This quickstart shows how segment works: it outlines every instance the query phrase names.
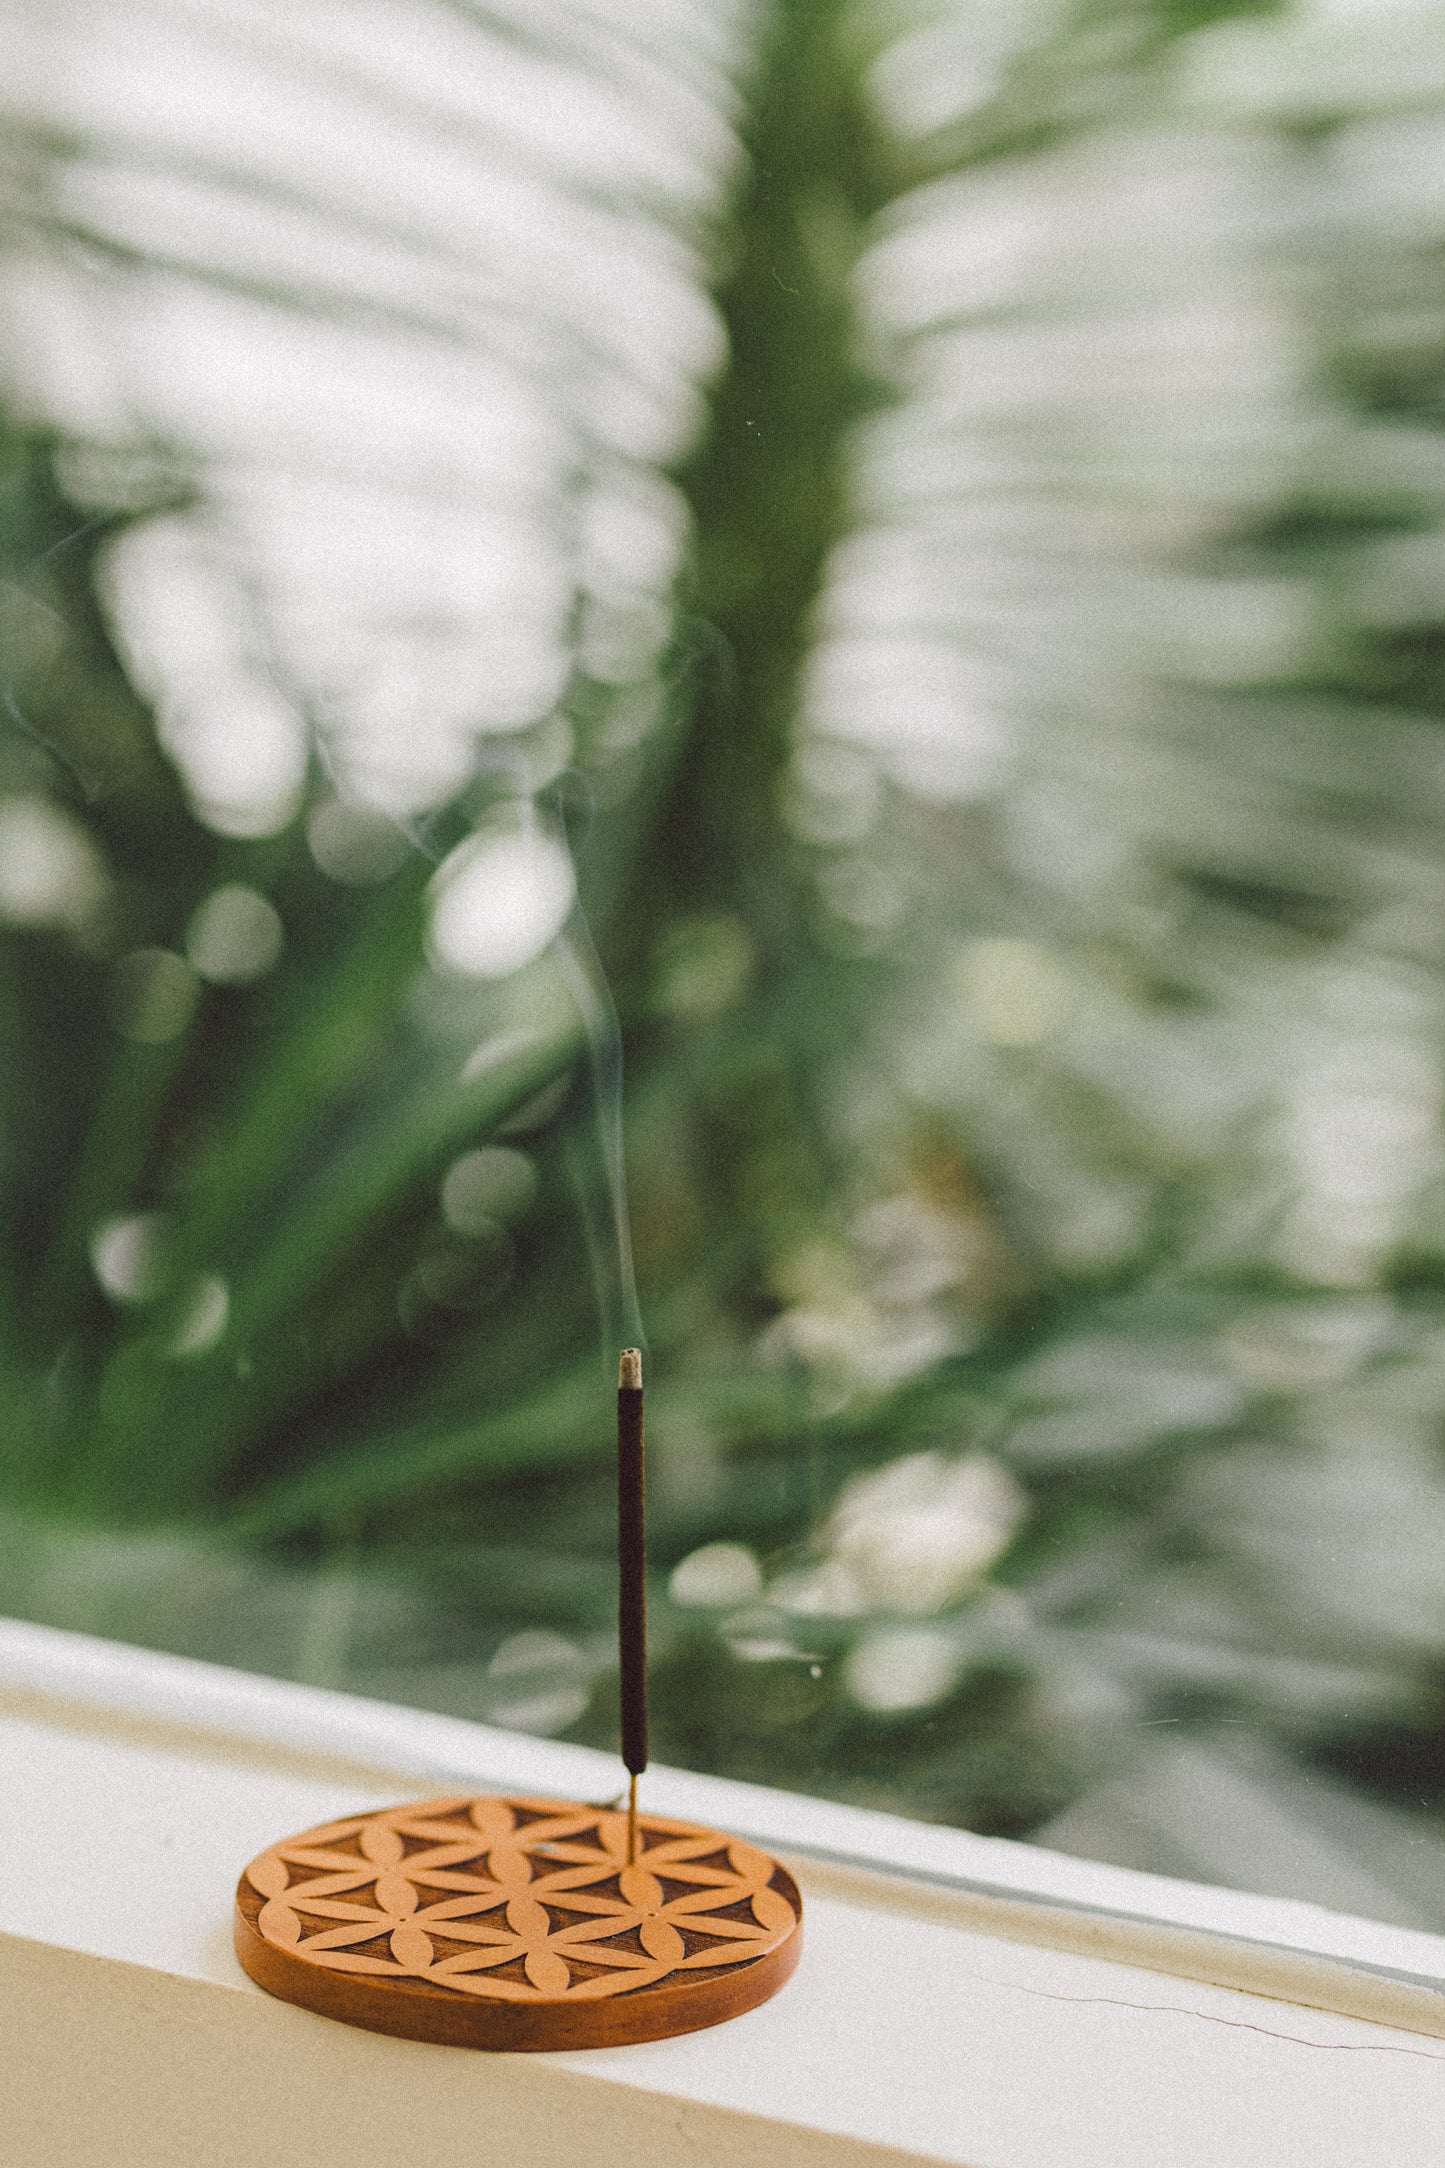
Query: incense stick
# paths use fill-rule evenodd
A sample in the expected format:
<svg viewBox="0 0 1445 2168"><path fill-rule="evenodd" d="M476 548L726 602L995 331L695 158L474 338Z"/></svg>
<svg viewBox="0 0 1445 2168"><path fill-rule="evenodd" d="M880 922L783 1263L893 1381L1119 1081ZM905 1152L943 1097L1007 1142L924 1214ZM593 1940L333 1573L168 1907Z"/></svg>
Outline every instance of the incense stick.
<svg viewBox="0 0 1445 2168"><path fill-rule="evenodd" d="M629 1773L628 1862L635 1865L638 1851L637 1779L649 1762L646 1660L646 1564L643 1394L640 1350L628 1349L620 1356L617 1433L620 1712L622 1760Z"/></svg>

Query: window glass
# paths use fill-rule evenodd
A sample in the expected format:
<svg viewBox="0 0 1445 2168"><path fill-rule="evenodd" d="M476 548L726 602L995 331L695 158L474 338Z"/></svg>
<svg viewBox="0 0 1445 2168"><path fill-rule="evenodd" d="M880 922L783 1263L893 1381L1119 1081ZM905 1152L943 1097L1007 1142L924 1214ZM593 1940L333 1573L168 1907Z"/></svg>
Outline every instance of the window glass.
<svg viewBox="0 0 1445 2168"><path fill-rule="evenodd" d="M648 1384L654 1749L661 1759L1398 1922L1445 1928L1445 1154L1444 305L1442 6L1002 5L996 0L642 0L322 10L58 0L15 15L0 248L3 713L0 717L0 1603L15 1615L598 1745L616 1736L611 1395L619 1346L643 1344Z"/></svg>

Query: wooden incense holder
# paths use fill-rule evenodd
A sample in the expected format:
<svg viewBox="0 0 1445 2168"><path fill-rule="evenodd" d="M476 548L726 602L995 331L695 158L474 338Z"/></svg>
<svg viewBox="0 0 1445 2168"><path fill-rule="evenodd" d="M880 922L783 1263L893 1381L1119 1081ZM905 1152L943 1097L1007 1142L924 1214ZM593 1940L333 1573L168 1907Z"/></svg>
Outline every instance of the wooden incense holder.
<svg viewBox="0 0 1445 2168"><path fill-rule="evenodd" d="M790 1874L765 1852L714 1830L645 1814L637 1819L636 1864L629 1864L628 1813L546 1799L461 1796L362 1814L284 1839L251 1862L238 1885L234 1927L236 1952L249 1975L268 1992L312 2011L378 2032L436 2043L505 2050L568 2049L642 2042L706 2027L756 2007L785 1983L800 1956L802 1899Z"/></svg>

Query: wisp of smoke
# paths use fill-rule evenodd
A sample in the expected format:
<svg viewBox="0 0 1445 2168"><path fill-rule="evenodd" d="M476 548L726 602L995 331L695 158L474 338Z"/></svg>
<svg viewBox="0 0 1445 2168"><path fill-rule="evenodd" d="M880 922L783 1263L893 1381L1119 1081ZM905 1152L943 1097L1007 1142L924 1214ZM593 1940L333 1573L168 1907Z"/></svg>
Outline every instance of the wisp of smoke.
<svg viewBox="0 0 1445 2168"><path fill-rule="evenodd" d="M620 1020L580 899L552 948L577 1008L585 1037L603 1193L601 1210L579 1146L569 1146L568 1167L578 1204L594 1282L604 1358L611 1365L620 1346L647 1348L638 1295L629 1218L623 1120L623 1056ZM559 790L557 813L570 849Z"/></svg>

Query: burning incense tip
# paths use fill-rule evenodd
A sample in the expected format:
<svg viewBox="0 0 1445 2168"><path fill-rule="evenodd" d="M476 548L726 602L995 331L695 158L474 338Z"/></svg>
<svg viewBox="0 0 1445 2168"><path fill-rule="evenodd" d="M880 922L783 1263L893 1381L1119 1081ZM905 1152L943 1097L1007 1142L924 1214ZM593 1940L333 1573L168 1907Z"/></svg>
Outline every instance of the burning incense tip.
<svg viewBox="0 0 1445 2168"><path fill-rule="evenodd" d="M640 1390L642 1386L642 1360L640 1350L633 1348L622 1351L619 1360L619 1389L631 1389Z"/></svg>

